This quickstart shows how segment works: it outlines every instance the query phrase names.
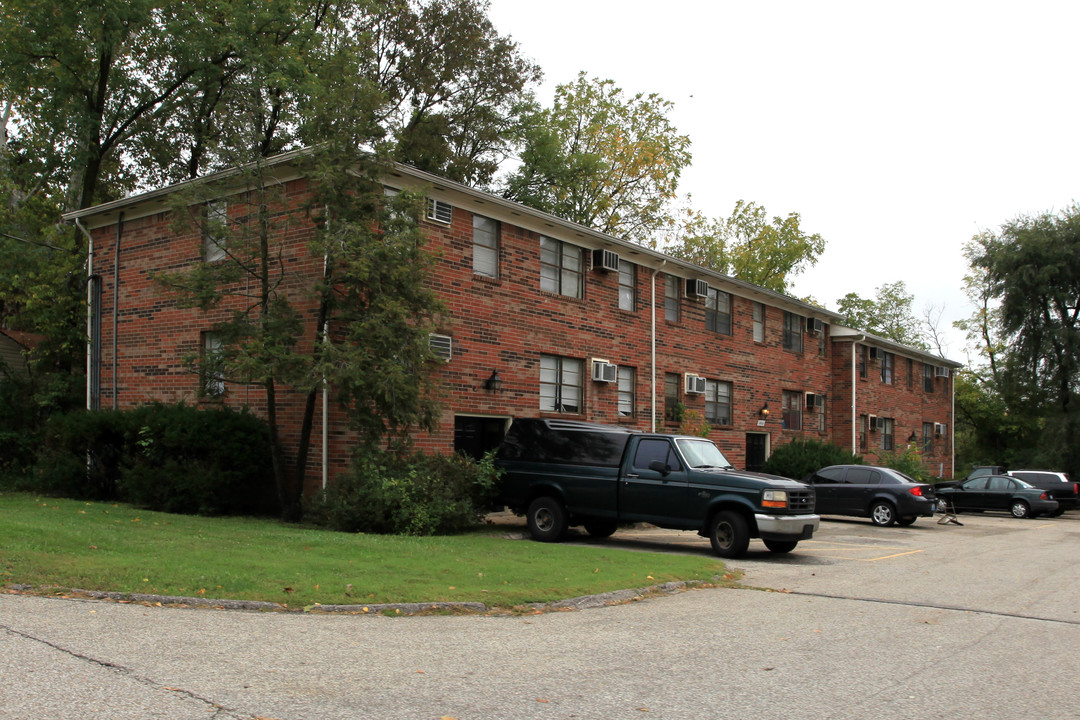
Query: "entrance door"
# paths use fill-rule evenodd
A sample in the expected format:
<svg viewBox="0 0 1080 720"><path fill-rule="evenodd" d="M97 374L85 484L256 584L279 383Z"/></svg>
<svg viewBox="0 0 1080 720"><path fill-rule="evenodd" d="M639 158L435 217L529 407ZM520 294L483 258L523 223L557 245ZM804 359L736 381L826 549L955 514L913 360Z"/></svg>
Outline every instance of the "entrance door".
<svg viewBox="0 0 1080 720"><path fill-rule="evenodd" d="M460 452L473 459L480 459L487 452L498 447L505 435L507 424L507 418L501 418L470 416L459 415L455 417L455 427L454 448L456 452Z"/></svg>
<svg viewBox="0 0 1080 720"><path fill-rule="evenodd" d="M768 449L768 435L763 433L747 433L746 438L746 453L745 470L750 471L759 472L763 471L767 459Z"/></svg>

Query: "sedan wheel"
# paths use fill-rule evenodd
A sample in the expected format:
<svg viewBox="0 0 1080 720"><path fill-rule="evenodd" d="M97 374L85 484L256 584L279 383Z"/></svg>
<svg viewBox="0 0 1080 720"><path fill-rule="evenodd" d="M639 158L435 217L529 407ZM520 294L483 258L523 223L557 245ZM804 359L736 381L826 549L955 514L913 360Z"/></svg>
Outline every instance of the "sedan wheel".
<svg viewBox="0 0 1080 720"><path fill-rule="evenodd" d="M879 501L871 507L870 515L872 522L876 525L885 527L893 525L896 520L896 512L892 505L883 501Z"/></svg>
<svg viewBox="0 0 1080 720"><path fill-rule="evenodd" d="M1021 500L1017 500L1012 502L1010 509L1012 516L1016 518L1022 518L1029 517L1030 513L1029 505Z"/></svg>

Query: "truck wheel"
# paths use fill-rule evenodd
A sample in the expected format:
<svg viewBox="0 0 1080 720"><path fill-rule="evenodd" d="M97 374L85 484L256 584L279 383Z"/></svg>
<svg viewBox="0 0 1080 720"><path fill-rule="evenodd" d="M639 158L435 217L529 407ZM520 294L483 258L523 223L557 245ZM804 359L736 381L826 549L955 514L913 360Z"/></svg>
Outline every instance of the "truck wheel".
<svg viewBox="0 0 1080 720"><path fill-rule="evenodd" d="M583 523L586 530L590 536L598 538L605 538L611 536L618 528L618 523L608 520L588 520Z"/></svg>
<svg viewBox="0 0 1080 720"><path fill-rule="evenodd" d="M749 530L746 520L739 513L731 511L720 511L713 516L709 525L708 535L714 552L718 556L728 558L737 558L745 554L749 543Z"/></svg>
<svg viewBox="0 0 1080 720"><path fill-rule="evenodd" d="M534 500L530 505L527 512L527 523L529 531L534 540L544 542L558 542L565 534L568 525L566 512L560 501L552 497L544 496Z"/></svg>
<svg viewBox="0 0 1080 720"><path fill-rule="evenodd" d="M788 553L794 550L798 546L798 541L765 540L763 541L768 550L774 553Z"/></svg>
<svg viewBox="0 0 1080 720"><path fill-rule="evenodd" d="M880 526L887 527L893 525L896 520L896 512L894 508L890 503L883 501L878 501L870 508L870 516L873 524Z"/></svg>

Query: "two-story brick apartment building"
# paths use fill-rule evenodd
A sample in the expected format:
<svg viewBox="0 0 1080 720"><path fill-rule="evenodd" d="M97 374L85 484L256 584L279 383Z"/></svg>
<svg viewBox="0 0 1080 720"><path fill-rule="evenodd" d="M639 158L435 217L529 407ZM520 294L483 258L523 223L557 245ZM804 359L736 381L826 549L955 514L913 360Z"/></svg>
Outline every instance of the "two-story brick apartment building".
<svg viewBox="0 0 1080 720"><path fill-rule="evenodd" d="M387 188L422 188L430 199L422 227L439 259L431 281L447 307L446 320L430 341L447 361L435 370L444 392L444 413L438 430L415 438L422 448L476 453L497 443L513 417L555 416L673 431L692 413L710 426L710 435L737 465L758 469L774 448L798 436L832 441L874 459L877 452L917 441L933 474L952 476L952 371L958 364L842 326L837 314L401 164L383 178ZM92 239L90 274L99 279L99 311L92 321L91 402L122 409L151 401L245 405L259 410L263 401L259 388L226 383L209 398L199 377L183 366L182 357L214 341L211 329L220 318L170 301L149 277L154 270L184 268L206 258L207 246L198 231L178 232L170 221L169 198L187 183L68 214ZM302 212L309 186L286 154L273 162L274 181L284 190L280 214L293 216L279 239L283 260L302 273L322 273L321 259L311 257L308 246L314 231ZM348 460L349 435L343 413L325 398L309 475L311 487L330 481ZM285 404L285 441L297 437L301 402ZM244 189L232 186L211 211L234 213L228 203ZM292 299L302 308L310 301L298 286ZM228 186L229 172L202 180ZM314 326L306 328L302 342L313 342Z"/></svg>

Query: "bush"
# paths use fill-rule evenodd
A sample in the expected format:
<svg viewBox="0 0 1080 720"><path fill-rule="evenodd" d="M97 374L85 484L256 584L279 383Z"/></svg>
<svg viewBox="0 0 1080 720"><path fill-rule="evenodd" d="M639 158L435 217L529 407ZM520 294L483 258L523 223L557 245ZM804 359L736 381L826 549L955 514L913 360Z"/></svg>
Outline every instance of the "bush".
<svg viewBox="0 0 1080 720"><path fill-rule="evenodd" d="M931 483L935 481L934 476L927 470L921 454L913 444L909 444L905 449L899 452L883 452L879 454L879 464L898 471L921 483Z"/></svg>
<svg viewBox="0 0 1080 720"><path fill-rule="evenodd" d="M823 467L838 464L864 464L861 456L853 454L833 444L812 440L797 439L776 449L767 461L764 468L765 472L798 480Z"/></svg>
<svg viewBox="0 0 1080 720"><path fill-rule="evenodd" d="M121 459L125 451L125 417L119 413L107 411L87 411L83 410L53 416L46 423L42 433L41 444L31 482L33 489L46 494L78 499L103 500L118 500L117 483L119 477Z"/></svg>
<svg viewBox="0 0 1080 720"><path fill-rule="evenodd" d="M480 461L474 461L462 455L425 455L418 453L403 458L386 453L374 453L355 460L349 473L309 503L304 515L310 521L339 531L384 534L427 535L454 533L473 527L479 523L489 507L498 476L490 454Z"/></svg>

